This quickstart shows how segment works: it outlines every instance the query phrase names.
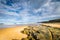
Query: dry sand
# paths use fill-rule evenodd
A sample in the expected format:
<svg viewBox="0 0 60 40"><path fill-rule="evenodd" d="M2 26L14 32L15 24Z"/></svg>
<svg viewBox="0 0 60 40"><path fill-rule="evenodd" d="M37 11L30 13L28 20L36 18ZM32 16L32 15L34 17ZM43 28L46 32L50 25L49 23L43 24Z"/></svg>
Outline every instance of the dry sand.
<svg viewBox="0 0 60 40"><path fill-rule="evenodd" d="M21 40L22 38L26 38L28 36L26 34L22 34L21 31L28 26L23 26L21 27L16 27L10 28L0 29L0 40L12 40L16 39Z"/></svg>
<svg viewBox="0 0 60 40"><path fill-rule="evenodd" d="M53 27L60 28L60 23L42 23L42 25L50 26Z"/></svg>

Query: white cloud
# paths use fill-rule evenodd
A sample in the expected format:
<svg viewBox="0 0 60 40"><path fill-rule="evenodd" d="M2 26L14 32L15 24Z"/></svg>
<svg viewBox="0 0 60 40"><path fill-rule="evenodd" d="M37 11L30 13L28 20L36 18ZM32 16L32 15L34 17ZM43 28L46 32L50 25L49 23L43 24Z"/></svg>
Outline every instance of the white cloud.
<svg viewBox="0 0 60 40"><path fill-rule="evenodd" d="M30 1L29 2L22 2L20 3L19 1L18 3L14 3L14 4L12 4L12 6L7 6L7 5L2 4L0 2L1 6L0 6L0 13L2 13L2 14L10 15L10 16L15 16L15 18L13 17L11 18L4 19L3 17L2 19L4 19L4 20L2 20L5 23L5 20L9 24L9 23L18 23L19 24L19 23L31 23L31 22L39 22L39 21L42 21L42 19L45 19L45 18L54 18L55 17L55 18L60 16L60 11L59 10L60 10L60 5L59 4L60 2L59 3L56 3L56 2L51 2L51 0L48 0L48 1L43 1L43 3L41 2L40 4L39 2L36 2L36 0L34 2L32 2L33 0ZM33 14L39 14L41 12L41 15L39 16ZM20 10L22 6L23 7L23 10ZM18 9L19 13L15 12L15 11L17 11ZM32 2L32 5L28 3ZM20 18L21 17L21 19L18 19L18 17ZM42 1L42 0L38 0L38 1ZM12 10L12 11L9 11L9 10ZM35 8L34 6L36 6ZM48 19L46 19L47 21ZM56 7L58 7L56 8ZM29 12L29 11L31 11ZM30 12L32 12L30 13ZM34 3L35 3L35 4ZM37 3L37 4L36 4ZM36 4L36 5L35 4ZM37 5L37 6L36 6ZM1 21L1 20L0 21Z"/></svg>
<svg viewBox="0 0 60 40"><path fill-rule="evenodd" d="M56 15L56 18L59 14L60 16L60 10L59 12L60 8L60 5L59 4L60 2L50 2L51 1L48 2L38 9L34 9L34 13L42 12L41 13L43 14L41 14L40 18L41 16L41 19L42 19L41 15L42 16L45 17L45 18L51 16L49 17Z"/></svg>

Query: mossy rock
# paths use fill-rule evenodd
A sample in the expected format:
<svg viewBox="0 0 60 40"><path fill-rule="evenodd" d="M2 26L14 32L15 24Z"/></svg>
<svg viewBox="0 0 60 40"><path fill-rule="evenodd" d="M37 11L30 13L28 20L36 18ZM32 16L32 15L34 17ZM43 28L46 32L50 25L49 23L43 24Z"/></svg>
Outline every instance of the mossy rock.
<svg viewBox="0 0 60 40"><path fill-rule="evenodd" d="M22 32L22 33L27 34L27 38L23 39L26 40L60 40L60 29L51 27L37 27L33 26L35 27L31 27L25 28ZM37 28L37 29L36 30L36 28Z"/></svg>

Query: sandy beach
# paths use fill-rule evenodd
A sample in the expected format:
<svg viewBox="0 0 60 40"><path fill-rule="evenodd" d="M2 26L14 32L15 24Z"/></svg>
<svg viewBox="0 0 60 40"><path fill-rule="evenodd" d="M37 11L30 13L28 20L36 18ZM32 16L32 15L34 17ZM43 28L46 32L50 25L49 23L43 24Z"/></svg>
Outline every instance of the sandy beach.
<svg viewBox="0 0 60 40"><path fill-rule="evenodd" d="M27 35L22 33L21 31L25 29L23 28L28 28L28 25L24 26L16 26L8 28L3 28L1 29L0 27L0 40L21 40L22 38L26 38L27 36ZM60 23L42 23L42 25L46 26L44 27L50 26L51 27L55 27L60 28ZM42 27L44 26L38 25ZM35 25L34 27L36 27ZM31 26L31 25L30 24L30 26ZM32 24L32 26L33 26L33 25Z"/></svg>
<svg viewBox="0 0 60 40"><path fill-rule="evenodd" d="M42 23L42 25L49 26L53 27L60 28L60 23Z"/></svg>
<svg viewBox="0 0 60 40"><path fill-rule="evenodd" d="M24 38L28 36L26 34L22 34L21 31L28 26L22 26L20 27L15 27L11 28L13 27L9 28L0 29L0 40L21 40L21 38Z"/></svg>

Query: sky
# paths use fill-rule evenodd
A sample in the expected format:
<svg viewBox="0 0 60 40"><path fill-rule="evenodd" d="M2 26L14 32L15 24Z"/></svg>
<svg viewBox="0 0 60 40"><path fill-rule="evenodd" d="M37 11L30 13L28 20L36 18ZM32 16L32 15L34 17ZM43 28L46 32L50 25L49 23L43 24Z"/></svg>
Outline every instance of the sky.
<svg viewBox="0 0 60 40"><path fill-rule="evenodd" d="M60 18L60 0L0 0L0 23L7 24L26 24L39 22L53 19Z"/></svg>

